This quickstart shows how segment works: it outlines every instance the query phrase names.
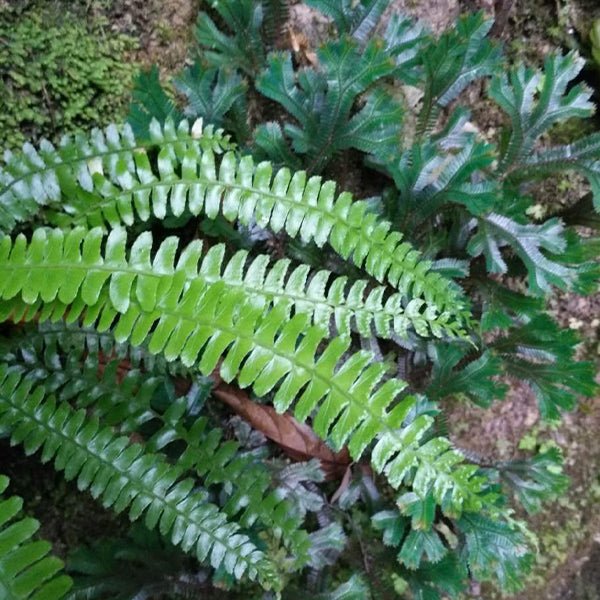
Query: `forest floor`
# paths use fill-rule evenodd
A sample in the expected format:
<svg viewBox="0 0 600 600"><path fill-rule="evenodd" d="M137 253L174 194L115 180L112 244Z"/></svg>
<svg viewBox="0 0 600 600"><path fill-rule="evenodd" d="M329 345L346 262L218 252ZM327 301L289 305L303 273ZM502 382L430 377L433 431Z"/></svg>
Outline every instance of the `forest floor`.
<svg viewBox="0 0 600 600"><path fill-rule="evenodd" d="M515 596L515 600L596 600L600 599L600 420L600 398L584 401L555 428L541 422L533 394L526 386L513 384L505 401L485 410L458 404L445 407L453 438L459 446L483 456L504 459L517 455L520 449L535 447L551 440L563 448L567 461L566 471L572 482L568 495L533 519L540 550L538 565L527 589ZM53 540L57 552L64 556L68 550L82 541L80 531L85 529L87 539L119 529L122 525L118 518L97 509L91 500L76 493L74 485L65 483L49 469L39 467L37 462L24 458L21 452L0 444L0 464L7 475L20 474L12 481L21 487L12 489L16 494L34 488L36 492L27 507L43 524L43 534ZM180 68L186 60L200 0L115 0L109 3L89 3L93 11L102 11L115 30L135 37L140 42L131 59L144 65L158 64L164 77ZM517 0L499 33L513 56L539 63L551 49L576 47L593 9L600 16L597 0L562 1L558 0ZM561 324L578 330L582 337L581 356L600 364L600 297L581 298L565 293L553 303L552 310ZM500 2L489 0L394 0L393 7L423 18L437 31L446 26L462 11L481 8L491 13ZM293 30L317 37L323 23L303 7L292 7ZM483 114L487 109L478 90L474 90L470 99L474 112ZM490 600L495 596L488 590L473 589L470 597ZM600 71L585 74L600 93ZM577 181L567 180L562 188L576 194ZM490 128L497 126L492 115L486 125Z"/></svg>

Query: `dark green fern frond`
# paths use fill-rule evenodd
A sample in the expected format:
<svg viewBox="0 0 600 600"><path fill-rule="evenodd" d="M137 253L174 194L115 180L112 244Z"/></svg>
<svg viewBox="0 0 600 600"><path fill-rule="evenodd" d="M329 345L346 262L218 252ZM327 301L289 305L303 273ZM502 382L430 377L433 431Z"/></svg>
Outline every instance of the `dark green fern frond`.
<svg viewBox="0 0 600 600"><path fill-rule="evenodd" d="M173 403L161 418L163 425L147 442L147 448L151 451L166 451L183 443L184 450L176 453L174 459L178 467L198 475L207 489L217 486L220 490L219 497L225 513L246 528L257 527L265 529L276 536L293 554L293 559L297 565L305 564L308 557L309 540L305 531L301 529L301 517L275 488L271 475L263 463L251 454L243 454L237 442L223 439L223 433L220 429L210 428L206 418L200 417L188 428L184 422L185 400Z"/></svg>
<svg viewBox="0 0 600 600"><path fill-rule="evenodd" d="M535 179L554 174L561 171L576 171L586 177L591 187L595 211L600 212L600 134L590 134L570 144L550 147L531 154L523 158L520 164L514 167L511 173L511 179L517 181L530 178Z"/></svg>
<svg viewBox="0 0 600 600"><path fill-rule="evenodd" d="M266 42L263 38L263 25L265 17L264 13L265 7L262 2L256 2L252 0L223 0L211 2L211 7L216 11L231 33L223 33L206 12L199 12L196 28L196 39L202 51L203 61L211 67L225 67L233 71L239 69L251 76L256 74L264 63Z"/></svg>
<svg viewBox="0 0 600 600"><path fill-rule="evenodd" d="M402 204L399 209L402 214L410 215L409 220L417 227L440 212L441 208L449 202L464 206L472 215L482 215L493 209L500 194L498 182L482 180L480 173L494 161L494 154L490 145L476 141L475 136L461 135L459 144L454 138L455 132L453 128L436 138L431 138L415 144L392 163L384 165L393 178L399 193L398 202ZM457 126L464 122L465 115L456 121ZM377 150L377 155L381 158L381 154Z"/></svg>
<svg viewBox="0 0 600 600"><path fill-rule="evenodd" d="M41 334L34 337L28 336L12 335L8 340L0 340L0 361L12 367L19 367L20 371L27 374L28 380L44 385L47 392L55 395L58 400L72 403L78 408L84 408L108 425L117 426L122 433L129 433L136 430L144 423L154 418L151 401L159 385L165 383L165 376L144 372L133 365L124 374L120 369L123 359L92 352L84 345L79 348L66 348L54 337Z"/></svg>
<svg viewBox="0 0 600 600"><path fill-rule="evenodd" d="M563 458L558 448L551 448L530 458L503 462L497 465L500 481L509 488L526 511L533 514L541 511L543 502L550 502L560 498L567 490L569 483L569 478L563 474Z"/></svg>
<svg viewBox="0 0 600 600"><path fill-rule="evenodd" d="M478 79L492 75L498 69L500 60L500 51L486 38L492 26L492 21L485 19L483 12L459 17L455 27L444 32L438 40L433 39L422 49L420 57L425 76L423 105L419 115L419 133L425 133L430 129L440 107L445 107L461 93L469 84Z"/></svg>
<svg viewBox="0 0 600 600"><path fill-rule="evenodd" d="M536 396L543 419L555 420L559 418L561 410L570 410L574 408L578 396L592 397L596 393L598 388L595 382L595 368L593 363L574 360L575 348L579 341L572 330L559 328L549 316L538 315L528 323L510 330L507 335L494 341L491 346L502 359L507 373L528 383Z"/></svg>
<svg viewBox="0 0 600 600"><path fill-rule="evenodd" d="M499 69L490 85L489 94L509 116L511 123L510 139L502 155L499 168L504 171L529 159L537 139L555 123L572 118L583 118L591 115L595 105L590 101L591 90L580 83L568 89L570 82L577 77L585 61L572 51L566 55L554 54L546 59L543 72L520 66L506 74Z"/></svg>
<svg viewBox="0 0 600 600"><path fill-rule="evenodd" d="M17 518L22 508L23 502L20 498L15 496L8 498L2 496L9 483L8 478L0 475L0 597L4 600L61 600L73 585L71 579L62 573L63 562L50 555L51 545L45 541L33 541L32 538L39 528L39 522L31 518Z"/></svg>
<svg viewBox="0 0 600 600"><path fill-rule="evenodd" d="M463 559L469 567L474 577L480 580L496 579L501 587L508 592L516 592L524 587L524 575L530 571L533 563L534 557L530 550L531 544L523 531L519 530L517 522L512 524L489 518L483 515L467 514L457 524L460 532L464 539Z"/></svg>
<svg viewBox="0 0 600 600"><path fill-rule="evenodd" d="M537 295L550 291L552 285L562 289L568 289L577 280L577 267L563 264L552 260L551 253L560 254L565 250L566 244L563 224L557 219L550 219L541 225L529 224L520 224L501 214L491 213L478 221L477 233L470 240L468 250L472 256L484 255L488 271L492 273L507 273L508 267L500 248L510 247L524 263L528 273L530 290ZM551 255L546 257L544 251Z"/></svg>
<svg viewBox="0 0 600 600"><path fill-rule="evenodd" d="M193 120L201 118L206 122L223 128L234 135L239 144L243 142L250 136L247 123L246 82L235 72L230 72L224 69L206 69L197 61L195 64L183 70L173 81L175 88L186 97L187 103L184 113Z"/></svg>
<svg viewBox="0 0 600 600"><path fill-rule="evenodd" d="M452 396L459 398L467 398L476 404L483 407L489 407L495 399L503 398L507 390L507 386L492 379L501 374L502 365L501 360L488 351L484 352L480 357L466 364L462 362L467 354L467 349L454 344L435 344L434 349L433 366L430 383L426 391L428 397L433 400L437 400ZM456 367L461 363L460 369Z"/></svg>
<svg viewBox="0 0 600 600"><path fill-rule="evenodd" d="M142 71L136 78L132 96L132 100L129 111L128 122L138 140L150 140L150 125L154 119L162 124L171 121L177 126L181 121L183 116L173 101L165 92L160 82L158 67L154 64L149 71Z"/></svg>
<svg viewBox="0 0 600 600"><path fill-rule="evenodd" d="M366 42L377 25L381 16L389 4L389 0L360 0L356 2L349 0L307 0L307 4L333 19L338 31L339 36L349 35L361 42Z"/></svg>
<svg viewBox="0 0 600 600"><path fill-rule="evenodd" d="M200 561L208 560L215 569L221 566L238 579L245 575L251 579L258 578L265 587L278 586L274 569L261 552L217 508L206 500L206 494L195 490L195 481L181 478L182 470L170 465L160 455L145 453L141 444L130 444L128 437L116 437L109 427L102 428L96 419L88 419L84 410L75 411L67 403L57 403L53 396L47 397L43 387L37 387L17 370L0 365L0 422L11 431L12 444L22 444L29 455L40 450L43 462L54 459L55 468L64 472L67 479L76 479L79 489L86 490L118 513L127 510L132 521L144 516L146 527L157 528L176 545L194 553Z"/></svg>
<svg viewBox="0 0 600 600"><path fill-rule="evenodd" d="M305 163L310 172L320 173L337 152L351 148L369 152L379 145L392 150L398 145L402 112L401 107L392 97L380 89L370 94L362 110L352 112L359 96L368 91L374 83L393 72L394 61L377 40L371 40L363 50L349 38L336 42L331 42L318 49L319 68L305 68L295 74L290 53L274 53L269 56L267 68L257 80L256 87L262 94L278 103L295 119L294 123L286 122L283 129L295 153L305 156Z"/></svg>

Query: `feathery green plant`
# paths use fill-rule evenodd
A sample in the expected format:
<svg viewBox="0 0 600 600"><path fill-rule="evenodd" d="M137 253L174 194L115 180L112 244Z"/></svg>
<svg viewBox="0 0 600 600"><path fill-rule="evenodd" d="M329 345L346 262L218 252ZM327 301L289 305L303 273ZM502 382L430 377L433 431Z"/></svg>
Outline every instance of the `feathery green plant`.
<svg viewBox="0 0 600 600"><path fill-rule="evenodd" d="M262 599L260 588L290 594L310 589L321 598L368 598L391 588L425 598L458 597L469 579L492 580L508 593L519 589L532 565L535 542L509 503L513 499L531 513L564 491L559 450L509 461L487 460L451 444L440 411L451 400L467 401L486 408L506 395L508 376L525 382L536 393L542 418L556 420L582 396L596 393L593 365L574 359L577 336L559 328L544 310L554 287L588 293L597 289L597 240L583 241L573 222L584 223L591 201L533 221L529 183L561 169L583 172L597 197L600 154L595 134L566 145L551 146L552 127L566 119L588 116L593 108L587 87L571 84L582 66L575 54L549 56L543 72L523 67L505 70L501 50L487 37L492 24L479 14L462 17L455 28L436 37L419 24L396 14L380 27L385 1L311 0L310 5L332 18L337 34L317 48L311 66L299 66L299 57L281 47L282 3L223 0L198 17L196 61L173 80L182 99L161 87L157 69L139 76L128 123L7 154L0 175L0 319L5 323L0 344L0 428L29 453L37 451L106 506L143 521L167 540L155 553L186 551L199 560L198 581ZM490 79L489 96L508 115L508 127L498 140L484 139L461 101L462 91L481 78ZM249 409L241 414L274 442L233 440L215 391L224 381ZM299 455L342 462L347 474L337 493L313 461L281 468L280 447L297 459L288 428L312 442ZM80 589L99 593L89 576L107 577L106 548L139 557L135 542L109 541L80 555L100 554L78 568ZM373 580L356 576L344 583L332 569L343 559L360 571L371 560L353 557L353 539L366 540L378 566ZM177 590L188 563L167 571ZM419 102L409 103L409 87L420 90ZM136 559L135 573L146 573L145 561Z"/></svg>

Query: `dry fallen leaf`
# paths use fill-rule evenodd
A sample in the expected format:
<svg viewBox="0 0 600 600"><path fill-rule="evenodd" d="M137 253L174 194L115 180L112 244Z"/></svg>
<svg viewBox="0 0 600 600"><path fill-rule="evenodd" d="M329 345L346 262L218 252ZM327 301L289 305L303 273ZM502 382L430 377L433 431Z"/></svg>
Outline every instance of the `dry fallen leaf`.
<svg viewBox="0 0 600 600"><path fill-rule="evenodd" d="M308 425L299 422L291 415L286 413L282 414L277 413L273 407L259 404L253 401L242 391L234 387L221 383L213 389L213 395L223 401L235 412L243 418L254 428L281 447L286 454L294 460L302 461L318 458L327 479L338 479L344 476L351 462L347 447L338 452L334 452L320 439Z"/></svg>

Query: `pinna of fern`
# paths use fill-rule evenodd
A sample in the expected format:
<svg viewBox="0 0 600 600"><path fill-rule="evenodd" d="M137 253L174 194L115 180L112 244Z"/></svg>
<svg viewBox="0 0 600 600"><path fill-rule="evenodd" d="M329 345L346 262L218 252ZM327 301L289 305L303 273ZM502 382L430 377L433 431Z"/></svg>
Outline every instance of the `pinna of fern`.
<svg viewBox="0 0 600 600"><path fill-rule="evenodd" d="M62 573L63 562L49 554L51 546L48 542L41 540L31 540L41 524L33 518L18 518L23 505L22 499L16 496L8 497L3 496L10 481L3 474L0 478L0 527L0 593L2 598L8 600L31 600L35 599L56 600L63 598L72 586L72 580Z"/></svg>

